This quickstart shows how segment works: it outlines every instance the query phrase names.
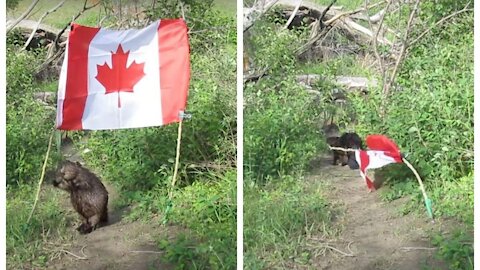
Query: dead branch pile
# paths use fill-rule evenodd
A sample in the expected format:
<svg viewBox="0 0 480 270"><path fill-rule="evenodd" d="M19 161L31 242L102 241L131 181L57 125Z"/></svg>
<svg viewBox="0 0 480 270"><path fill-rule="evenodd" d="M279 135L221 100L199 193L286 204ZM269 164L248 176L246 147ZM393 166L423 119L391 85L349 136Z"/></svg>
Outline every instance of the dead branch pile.
<svg viewBox="0 0 480 270"><path fill-rule="evenodd" d="M375 8L384 3L384 0L352 11L343 11L343 7L334 6L336 1L332 1L329 6L322 6L304 1L297 10L290 0L279 0L276 4L278 7L277 15L285 20L294 17L288 28L292 28L302 26L308 27L310 32L310 38L304 45L297 49L297 56L311 58L312 50L317 59L319 53L322 55L329 52L339 53L346 52L359 54L362 48L370 47L373 39L379 44L383 45L388 48L392 48L395 42L390 40L381 33L376 33L377 25L384 12L383 8L376 14L372 16L368 16L368 10ZM348 40L349 43L338 46L339 40ZM369 21L373 28L366 27L363 25L365 21Z"/></svg>

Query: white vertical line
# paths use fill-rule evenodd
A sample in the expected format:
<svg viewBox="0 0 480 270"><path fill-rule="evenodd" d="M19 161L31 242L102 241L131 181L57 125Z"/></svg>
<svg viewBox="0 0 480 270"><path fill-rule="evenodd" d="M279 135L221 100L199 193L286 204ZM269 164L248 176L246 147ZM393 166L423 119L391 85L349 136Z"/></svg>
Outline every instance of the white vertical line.
<svg viewBox="0 0 480 270"><path fill-rule="evenodd" d="M480 47L479 40L479 29L480 25L479 20L479 16L474 16L474 63L476 63L474 66L474 94L474 104L476 105L474 108L474 135L480 134L479 125L479 118L478 105L480 101L478 96L479 92L480 80L480 74L479 76L480 69L478 64L480 60L479 57L480 53L479 51ZM479 244L480 238L478 230L480 229L479 226L480 209L479 204L480 196L478 196L480 188L478 181L479 181L478 172L480 172L479 153L480 149L478 136L473 136L478 139L474 139L474 173L474 183L474 206L474 250L478 250L480 248ZM474 265L480 266L480 256L477 254L475 254L474 259ZM478 3L474 5L474 13L478 15L480 10Z"/></svg>
<svg viewBox="0 0 480 270"><path fill-rule="evenodd" d="M237 0L237 270L243 270L243 63L243 0Z"/></svg>

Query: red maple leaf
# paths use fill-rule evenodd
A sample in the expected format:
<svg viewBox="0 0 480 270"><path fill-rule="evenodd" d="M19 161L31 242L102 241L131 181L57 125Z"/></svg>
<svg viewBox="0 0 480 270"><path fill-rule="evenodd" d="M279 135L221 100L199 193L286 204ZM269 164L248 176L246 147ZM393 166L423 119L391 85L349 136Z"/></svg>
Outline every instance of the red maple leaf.
<svg viewBox="0 0 480 270"><path fill-rule="evenodd" d="M133 92L133 86L141 79L145 76L144 70L144 63L139 64L134 61L129 67L126 67L129 54L130 51L124 52L120 43L116 52L112 52L112 68L109 67L106 62L102 65L97 65L97 76L95 77L106 89L105 94L118 93L118 107L121 108L120 97L120 92Z"/></svg>

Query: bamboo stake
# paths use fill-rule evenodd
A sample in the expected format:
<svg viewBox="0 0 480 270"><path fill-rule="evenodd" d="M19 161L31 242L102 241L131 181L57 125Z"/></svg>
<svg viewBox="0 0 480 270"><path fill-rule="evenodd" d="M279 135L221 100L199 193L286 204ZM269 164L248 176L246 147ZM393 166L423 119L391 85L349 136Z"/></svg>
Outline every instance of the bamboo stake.
<svg viewBox="0 0 480 270"><path fill-rule="evenodd" d="M53 130L50 136L47 150L45 158L42 169L40 180L38 184L38 187L35 200L31 211L27 221L27 225L29 223L32 217L38 201L41 188L45 174L45 172L49 155L51 147L53 136L55 132Z"/></svg>
<svg viewBox="0 0 480 270"><path fill-rule="evenodd" d="M173 198L173 192L175 187L178 171L180 152L181 142L182 124L183 120L182 119L179 123L178 130L177 142L176 155L174 169L174 173L173 175L171 184L168 195L167 208L166 206L163 222L163 224L166 224L168 220L168 216L173 206L172 200Z"/></svg>
<svg viewBox="0 0 480 270"><path fill-rule="evenodd" d="M418 173L414 167L404 158L402 158L402 160L409 168L414 174L419 182L420 188L422 192L429 217L433 220L432 202L431 201L428 197L425 190L423 183Z"/></svg>

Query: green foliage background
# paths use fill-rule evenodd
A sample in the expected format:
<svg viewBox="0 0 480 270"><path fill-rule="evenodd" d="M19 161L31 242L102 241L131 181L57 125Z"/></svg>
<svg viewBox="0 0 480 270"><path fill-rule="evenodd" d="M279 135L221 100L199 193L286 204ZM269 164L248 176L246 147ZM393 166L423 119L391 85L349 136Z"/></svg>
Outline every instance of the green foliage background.
<svg viewBox="0 0 480 270"><path fill-rule="evenodd" d="M193 117L183 123L179 177L172 201L173 208L168 218L167 226L180 227L177 236L166 239L156 239L159 248L165 252L164 259L172 263L178 269L234 269L236 263L236 24L231 12L220 12L213 6L215 1L184 1L186 20L190 31L189 38L191 50L191 78L187 110ZM54 127L55 109L34 101L33 92L49 91L56 92L57 81L40 82L34 76L34 68L43 62L45 51L18 51L23 42L15 32L8 36L7 48L7 265L11 268L48 268L56 246L76 237L71 228L79 218L62 203L64 194L50 185L51 176L47 175L36 211L30 223L26 223L33 201L49 137ZM127 207L132 210L121 219L127 221L162 223L164 212L168 204L167 195L173 173L178 123L158 128L151 128L89 132L83 131L70 134L79 150L89 149L82 157L89 168L98 173L102 180L115 187L120 198L114 202L112 212ZM148 15L151 19L182 16L179 1L161 1ZM98 14L93 11L83 18L85 24L96 25ZM53 153L49 161L48 169L53 171L60 157Z"/></svg>

